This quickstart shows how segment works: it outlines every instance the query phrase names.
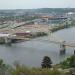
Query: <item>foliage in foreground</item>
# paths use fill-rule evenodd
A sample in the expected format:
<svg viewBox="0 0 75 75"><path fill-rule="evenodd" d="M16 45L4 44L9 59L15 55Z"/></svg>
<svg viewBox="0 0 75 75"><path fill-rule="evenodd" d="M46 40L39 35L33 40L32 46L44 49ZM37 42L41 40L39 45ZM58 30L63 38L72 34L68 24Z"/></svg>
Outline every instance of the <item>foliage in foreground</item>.
<svg viewBox="0 0 75 75"><path fill-rule="evenodd" d="M64 69L69 68L75 68L75 54L69 58L68 58L59 64L62 66L60 67Z"/></svg>
<svg viewBox="0 0 75 75"><path fill-rule="evenodd" d="M43 68L29 68L24 65L21 65L17 63L16 62L12 68L12 66L8 66L5 64L4 63L2 59L0 59L0 75L69 75L69 71L67 74L64 72L67 72L62 69L63 70L59 70L59 69L64 68L65 69L66 68L75 68L75 55L71 56L70 58L68 58L64 61L60 63L60 66L59 64L55 66L54 64L53 66L51 65L52 63L51 59L47 56L46 56L43 58L41 66ZM61 67L62 68L60 68L60 67Z"/></svg>
<svg viewBox="0 0 75 75"><path fill-rule="evenodd" d="M23 65L17 65L14 70L13 69L12 75L68 75L64 73L60 71L59 71L56 69L50 70L52 69L47 68L41 69L43 68L32 68L30 69L26 67Z"/></svg>
<svg viewBox="0 0 75 75"><path fill-rule="evenodd" d="M3 60L0 60L0 75L68 75L66 74L61 71L59 71L56 69L54 68L52 71L50 68L46 68L42 69L43 68L29 68L24 65L17 64L13 67L15 68L10 67L5 64L4 64Z"/></svg>

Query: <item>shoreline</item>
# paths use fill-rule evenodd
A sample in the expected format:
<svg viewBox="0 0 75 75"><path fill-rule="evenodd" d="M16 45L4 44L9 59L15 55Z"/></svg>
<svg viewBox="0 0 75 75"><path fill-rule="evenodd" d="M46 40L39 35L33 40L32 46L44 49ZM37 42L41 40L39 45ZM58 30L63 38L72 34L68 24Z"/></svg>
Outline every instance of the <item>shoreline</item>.
<svg viewBox="0 0 75 75"><path fill-rule="evenodd" d="M35 32L35 33L31 33L26 36L26 35L23 35L23 36L20 35L20 36L17 37L24 37L24 39L20 39L18 41L16 41L17 39L15 39L14 43L16 42L17 44L18 42L22 42L22 41L28 41L35 38L34 38L43 37L43 36L48 36L49 35L49 32L52 32L53 33L53 32L56 32L63 29L67 29L68 28L74 27L74 24L66 24L66 25L63 24L63 25L54 26L52 27L51 25L50 27L47 26L46 27L43 26L41 26L41 28L44 27L44 29L46 29L46 31L43 31L42 30L38 32ZM12 40L14 40L14 39L11 40L12 42L11 43L13 43L13 41ZM0 43L0 44L3 44L3 42ZM33 28L35 28L32 24ZM25 38L25 37L27 37ZM26 38L28 38L26 39ZM21 41L21 40L23 40ZM47 28L46 27L47 27ZM18 30L18 29L17 29ZM49 31L48 31L49 30ZM2 40L1 40L2 41ZM4 44L5 44L5 43Z"/></svg>

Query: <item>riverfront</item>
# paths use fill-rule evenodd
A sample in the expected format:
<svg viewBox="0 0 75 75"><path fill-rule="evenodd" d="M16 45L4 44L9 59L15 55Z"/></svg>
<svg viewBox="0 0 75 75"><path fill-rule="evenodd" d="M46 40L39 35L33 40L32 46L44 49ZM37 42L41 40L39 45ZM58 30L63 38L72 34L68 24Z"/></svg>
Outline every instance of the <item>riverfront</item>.
<svg viewBox="0 0 75 75"><path fill-rule="evenodd" d="M31 67L40 67L41 62L42 58L46 55L50 57L51 57L51 58L53 62L53 64L59 63L59 62L68 57L72 55L73 55L74 50L75 48L67 47L66 50L67 48L66 53L66 55L60 56L59 53L59 48L60 50L59 46L60 48L59 44L55 44L51 43L48 41L44 41L44 39L50 40L48 39L51 37L45 36L43 37L41 37L33 39L29 41L22 42L20 43L12 44L12 46L10 46L0 45L0 59L1 57L4 61L5 62L9 64L13 64L15 62L13 61L18 61L19 63L24 64ZM75 27L72 28L71 28L60 30L59 31L52 33L55 35L63 39L64 40L69 42L69 41L73 43L75 42L75 41L74 37L75 38L74 32L75 34Z"/></svg>

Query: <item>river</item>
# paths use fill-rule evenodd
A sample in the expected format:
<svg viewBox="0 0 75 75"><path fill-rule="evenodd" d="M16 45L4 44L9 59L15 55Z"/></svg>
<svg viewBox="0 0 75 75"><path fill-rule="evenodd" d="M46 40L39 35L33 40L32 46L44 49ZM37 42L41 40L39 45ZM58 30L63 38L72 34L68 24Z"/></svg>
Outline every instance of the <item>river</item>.
<svg viewBox="0 0 75 75"><path fill-rule="evenodd" d="M58 44L51 43L48 41L44 41L44 39L50 40L48 39L51 38L46 36L44 37L37 38L32 40L19 43L16 44L12 44L12 46L0 45L0 58L4 60L4 62L11 65L12 64L14 64L14 62L18 62L22 64L25 64L26 66L33 67L40 67L41 65L41 64L43 57L47 55L48 56L51 58L53 63L55 64L56 63L60 63L58 62L62 61L68 57L72 55L73 55L73 51L75 48L66 47L66 54L62 56L59 55L59 53L60 49ZM64 29L63 29L53 33L55 36L59 36L60 38L61 40L61 38L66 41L68 42L72 42L75 43L75 27L72 28Z"/></svg>

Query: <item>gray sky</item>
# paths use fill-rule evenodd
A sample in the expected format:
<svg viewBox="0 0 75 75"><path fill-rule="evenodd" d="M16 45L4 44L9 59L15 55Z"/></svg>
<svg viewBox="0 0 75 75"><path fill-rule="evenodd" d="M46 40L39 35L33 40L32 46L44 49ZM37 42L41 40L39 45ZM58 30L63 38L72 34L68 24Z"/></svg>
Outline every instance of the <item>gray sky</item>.
<svg viewBox="0 0 75 75"><path fill-rule="evenodd" d="M69 7L73 8L71 7L75 8L75 0L0 0L0 9L26 9L39 8L48 8L46 7L51 8L62 8Z"/></svg>

